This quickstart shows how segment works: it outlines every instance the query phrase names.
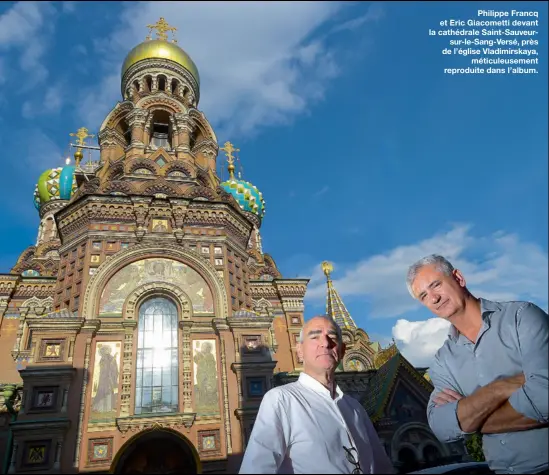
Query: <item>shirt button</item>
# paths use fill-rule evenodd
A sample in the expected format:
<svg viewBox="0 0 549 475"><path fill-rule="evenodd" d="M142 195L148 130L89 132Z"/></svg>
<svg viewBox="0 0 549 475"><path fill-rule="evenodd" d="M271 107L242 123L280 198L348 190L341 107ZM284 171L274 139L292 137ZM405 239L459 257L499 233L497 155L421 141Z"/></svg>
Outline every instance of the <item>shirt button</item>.
<svg viewBox="0 0 549 475"><path fill-rule="evenodd" d="M500 441L501 445L505 445L505 441L503 440Z"/></svg>

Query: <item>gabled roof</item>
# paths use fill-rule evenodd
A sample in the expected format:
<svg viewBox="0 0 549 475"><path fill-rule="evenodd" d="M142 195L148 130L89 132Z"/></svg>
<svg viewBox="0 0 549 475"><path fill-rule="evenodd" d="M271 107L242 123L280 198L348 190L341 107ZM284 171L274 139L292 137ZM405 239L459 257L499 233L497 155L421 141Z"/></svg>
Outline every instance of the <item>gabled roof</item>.
<svg viewBox="0 0 549 475"><path fill-rule="evenodd" d="M392 391L397 380L398 373L401 371L406 371L415 379L424 390L430 393L433 389L432 384L425 379L421 373L416 370L400 352L397 352L380 367L372 377L369 382L369 389L367 394L361 402L371 418L372 422L379 420L383 414Z"/></svg>

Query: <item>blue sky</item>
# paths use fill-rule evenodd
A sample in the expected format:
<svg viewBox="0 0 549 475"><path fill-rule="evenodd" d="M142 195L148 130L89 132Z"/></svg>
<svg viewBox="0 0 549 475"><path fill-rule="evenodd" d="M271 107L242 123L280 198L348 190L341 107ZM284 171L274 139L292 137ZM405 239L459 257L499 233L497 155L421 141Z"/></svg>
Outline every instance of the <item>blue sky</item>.
<svg viewBox="0 0 549 475"><path fill-rule="evenodd" d="M214 126L220 143L230 139L239 148L244 177L261 188L268 206L262 230L264 250L272 255L286 277L311 277L306 302L306 317L324 310L325 286L319 263L324 259L334 262L334 282L357 323L374 338L386 343L393 335L404 354L417 364L424 364L443 340L447 328L409 298L403 281L408 264L431 252L442 252L464 271L473 292L491 299L529 299L547 308L547 200L547 100L547 2L353 2L191 3L103 2L61 3L3 2L0 6L0 143L3 153L0 223L0 271L7 273L21 252L35 241L39 217L32 203L33 188L42 170L63 165L70 134L83 125L96 132L105 116L120 98L120 67L127 52L147 35L145 26L162 16L178 28L177 39L197 64L202 80L200 106ZM514 9L539 11L539 75L443 75L443 67L466 66L467 59L441 55L448 38L427 35L443 18L475 19L477 9L509 10ZM226 176L222 155L218 156L218 169Z"/></svg>

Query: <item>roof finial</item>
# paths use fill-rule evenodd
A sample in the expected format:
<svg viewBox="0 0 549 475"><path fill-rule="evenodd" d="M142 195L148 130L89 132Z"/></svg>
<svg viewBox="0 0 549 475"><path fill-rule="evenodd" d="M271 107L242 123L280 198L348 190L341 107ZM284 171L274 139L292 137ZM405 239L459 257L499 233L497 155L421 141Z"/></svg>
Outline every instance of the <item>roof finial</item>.
<svg viewBox="0 0 549 475"><path fill-rule="evenodd" d="M333 270L333 264L327 261L323 261L321 265L321 267L323 271L326 276L328 281L331 281L330 275Z"/></svg>
<svg viewBox="0 0 549 475"><path fill-rule="evenodd" d="M76 151L74 155L75 161L78 167L83 157L82 148L81 146L86 146L85 140L88 138L93 138L96 136L93 134L88 134L88 128L82 127L78 129L76 133L71 133L68 135L77 137L77 147Z"/></svg>
<svg viewBox="0 0 549 475"><path fill-rule="evenodd" d="M169 40L168 39L167 31L171 31L173 36L172 42L177 44L177 40L175 38L175 31L177 31L176 27L169 26L169 25L162 16L156 24L150 24L146 26L149 28L149 34L146 38L146 40L151 40L152 30L157 30L156 34L158 39L165 41Z"/></svg>
<svg viewBox="0 0 549 475"><path fill-rule="evenodd" d="M234 169L235 171L233 152L239 152L240 150L241 149L236 149L233 144L229 141L226 141L223 147L219 149L222 150L226 152L227 159L229 166L228 165L228 170L230 175L230 179L234 179Z"/></svg>

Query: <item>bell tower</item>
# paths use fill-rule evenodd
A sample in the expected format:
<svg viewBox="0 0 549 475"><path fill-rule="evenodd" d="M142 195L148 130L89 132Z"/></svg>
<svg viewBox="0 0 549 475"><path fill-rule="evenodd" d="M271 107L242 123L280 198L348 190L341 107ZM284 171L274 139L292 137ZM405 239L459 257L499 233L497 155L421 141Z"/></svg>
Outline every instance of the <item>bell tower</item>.
<svg viewBox="0 0 549 475"><path fill-rule="evenodd" d="M102 124L98 135L103 168L99 174L101 186L112 191L128 192L131 188L154 194L178 195L195 186L205 187L215 191L221 180L216 176L217 138L205 115L197 109L200 93L200 79L197 67L188 54L178 46L175 36L176 28L169 25L163 17L157 23L148 25L150 35L128 53L121 70L121 90L123 101L117 104Z"/></svg>

